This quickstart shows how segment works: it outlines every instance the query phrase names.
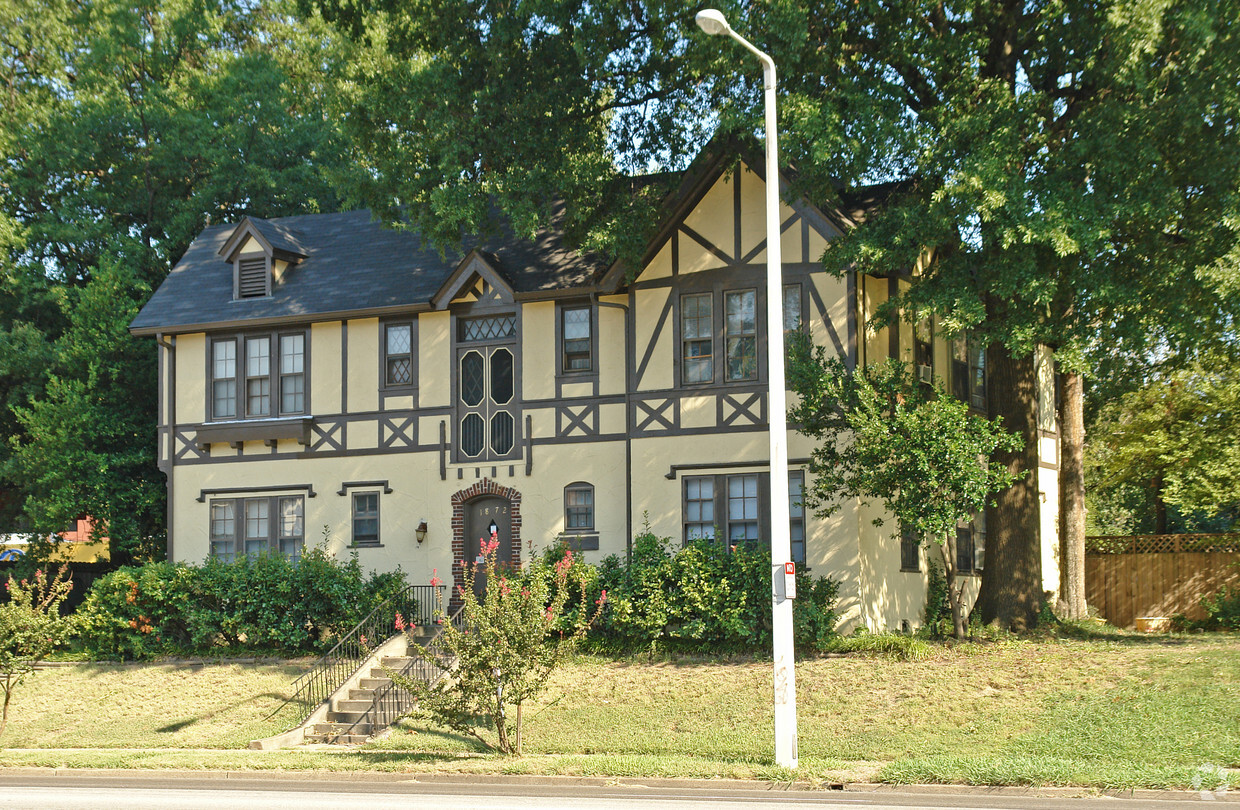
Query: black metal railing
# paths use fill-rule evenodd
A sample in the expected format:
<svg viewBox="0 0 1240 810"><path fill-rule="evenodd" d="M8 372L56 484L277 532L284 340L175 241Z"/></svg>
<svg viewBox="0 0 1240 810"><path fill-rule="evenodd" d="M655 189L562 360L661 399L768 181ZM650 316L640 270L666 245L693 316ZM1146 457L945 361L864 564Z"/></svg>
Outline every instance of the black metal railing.
<svg viewBox="0 0 1240 810"><path fill-rule="evenodd" d="M432 688L456 666L452 654L444 648L441 626L433 637L420 648L400 670L392 670L398 675L423 682ZM392 724L412 711L416 702L414 696L393 681L377 689L367 718L373 730L377 731ZM461 607L447 621L459 629L464 626L464 615Z"/></svg>
<svg viewBox="0 0 1240 810"><path fill-rule="evenodd" d="M307 672L293 683L293 694L272 716L291 703L299 706L298 719L289 728L295 728L302 723L369 659L373 651L396 633L396 617L399 613L414 635L422 634L432 638L438 634L437 614L442 603L445 586L411 585L377 607L348 633Z"/></svg>

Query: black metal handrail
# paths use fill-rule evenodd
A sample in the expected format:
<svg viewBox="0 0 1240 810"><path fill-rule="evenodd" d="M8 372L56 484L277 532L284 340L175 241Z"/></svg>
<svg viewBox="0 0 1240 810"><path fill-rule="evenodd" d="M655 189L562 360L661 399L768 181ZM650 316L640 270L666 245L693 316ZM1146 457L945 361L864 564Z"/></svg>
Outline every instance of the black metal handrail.
<svg viewBox="0 0 1240 810"><path fill-rule="evenodd" d="M434 686L456 666L452 656L443 648L442 625L439 630L426 644L420 645L420 649L402 669L394 672L400 676L423 681L430 687ZM411 712L416 703L415 697L392 680L376 691L367 718L375 731L390 725ZM447 621L460 630L464 625L464 612L462 606Z"/></svg>
<svg viewBox="0 0 1240 810"><path fill-rule="evenodd" d="M273 716L289 704L298 704L302 707L297 720L290 728L302 724L316 708L330 699L333 693L370 658L374 649L396 633L396 614L400 614L408 626L434 634L437 627L436 616L446 586L410 585L374 609L306 672L293 683L293 695L270 716Z"/></svg>

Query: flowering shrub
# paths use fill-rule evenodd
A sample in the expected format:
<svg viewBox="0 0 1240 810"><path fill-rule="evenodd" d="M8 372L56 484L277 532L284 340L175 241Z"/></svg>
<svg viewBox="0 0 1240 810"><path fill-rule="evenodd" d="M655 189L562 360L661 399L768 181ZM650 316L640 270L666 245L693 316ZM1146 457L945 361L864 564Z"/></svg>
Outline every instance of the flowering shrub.
<svg viewBox="0 0 1240 810"><path fill-rule="evenodd" d="M44 570L38 568L30 578L15 581L10 577L5 584L10 601L0 605L0 688L3 692L3 706L0 712L0 736L4 732L13 695L16 689L34 670L36 664L65 642L69 634L70 622L59 615L60 605L71 590L72 584L67 577L67 566L62 566L54 577L48 577Z"/></svg>
<svg viewBox="0 0 1240 810"><path fill-rule="evenodd" d="M483 563L465 565L465 582L472 584L485 577L485 596L480 600L472 587L458 586L457 594L463 605L461 627L445 622L441 638L442 647L456 659L457 668L433 687L415 679L391 672L394 681L417 697L417 712L446 727L474 737L487 746L508 753L521 753L523 705L544 690L548 677L585 634L607 598L605 593L596 597L593 605L587 603L589 567L579 563L569 551L553 563L534 563L527 572L507 571L497 562L497 541L482 539ZM410 637L410 648L434 662L434 655ZM495 741L482 735L484 727L494 730ZM575 603L568 609L570 596L575 596ZM402 622L398 616L397 629L403 631Z"/></svg>

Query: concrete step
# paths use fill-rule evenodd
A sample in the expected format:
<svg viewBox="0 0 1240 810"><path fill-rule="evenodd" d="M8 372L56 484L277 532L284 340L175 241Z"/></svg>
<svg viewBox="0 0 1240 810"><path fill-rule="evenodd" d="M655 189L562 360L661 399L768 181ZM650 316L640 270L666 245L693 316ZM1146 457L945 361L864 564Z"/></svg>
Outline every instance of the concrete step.
<svg viewBox="0 0 1240 810"><path fill-rule="evenodd" d="M358 745L364 744L369 739L369 735L343 733L339 734L307 732L304 739L306 743L313 744Z"/></svg>
<svg viewBox="0 0 1240 810"><path fill-rule="evenodd" d="M341 724L356 724L369 723L369 716L370 704L366 704L364 710L358 711L328 711L327 716L327 722Z"/></svg>
<svg viewBox="0 0 1240 810"><path fill-rule="evenodd" d="M347 699L335 701L334 707L337 713L360 714L364 714L372 708L373 703L373 699L368 698L364 699Z"/></svg>
<svg viewBox="0 0 1240 810"><path fill-rule="evenodd" d="M373 732L373 726L367 722L343 722L335 720L329 720L329 722L314 724L310 732L323 735L333 735L350 734L367 736Z"/></svg>
<svg viewBox="0 0 1240 810"><path fill-rule="evenodd" d="M373 701L376 693L376 688L350 688L347 700L362 700Z"/></svg>
<svg viewBox="0 0 1240 810"><path fill-rule="evenodd" d="M391 679L385 676L381 677L364 677L360 679L359 684L360 689L374 691L385 687L391 683Z"/></svg>

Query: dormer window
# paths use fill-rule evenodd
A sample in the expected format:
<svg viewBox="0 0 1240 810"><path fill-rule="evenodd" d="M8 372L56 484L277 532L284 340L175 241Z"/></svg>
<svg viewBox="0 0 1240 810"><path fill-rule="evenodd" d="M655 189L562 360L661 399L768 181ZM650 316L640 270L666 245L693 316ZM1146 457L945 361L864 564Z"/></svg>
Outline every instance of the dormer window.
<svg viewBox="0 0 1240 810"><path fill-rule="evenodd" d="M306 257L299 233L277 222L248 217L238 224L219 251L219 255L233 265L233 301L270 297L275 284L279 282L288 269Z"/></svg>

